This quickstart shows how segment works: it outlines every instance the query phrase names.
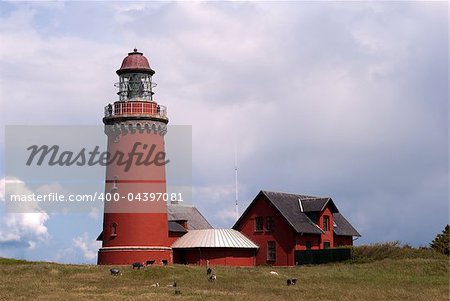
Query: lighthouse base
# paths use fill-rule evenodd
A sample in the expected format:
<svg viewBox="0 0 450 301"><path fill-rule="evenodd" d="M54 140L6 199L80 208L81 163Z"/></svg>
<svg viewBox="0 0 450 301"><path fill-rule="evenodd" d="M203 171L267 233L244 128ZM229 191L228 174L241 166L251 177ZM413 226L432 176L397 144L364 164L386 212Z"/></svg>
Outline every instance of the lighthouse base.
<svg viewBox="0 0 450 301"><path fill-rule="evenodd" d="M156 264L154 265L173 264L173 253L171 248L167 247L159 247L137 246L128 246L124 247L105 247L100 249L98 253L98 265L128 265L137 262L145 264Z"/></svg>

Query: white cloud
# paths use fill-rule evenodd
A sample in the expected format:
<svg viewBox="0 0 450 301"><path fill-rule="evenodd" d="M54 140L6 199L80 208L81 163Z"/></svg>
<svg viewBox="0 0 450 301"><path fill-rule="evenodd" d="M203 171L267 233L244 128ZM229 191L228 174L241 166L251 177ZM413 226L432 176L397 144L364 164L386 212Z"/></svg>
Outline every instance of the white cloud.
<svg viewBox="0 0 450 301"><path fill-rule="evenodd" d="M222 210L218 210L214 215L215 219L219 221L221 225L222 224L229 224L233 225L236 221L236 211L234 210L228 209L224 209Z"/></svg>
<svg viewBox="0 0 450 301"><path fill-rule="evenodd" d="M31 194L32 192L23 181L15 178L4 178L0 180L0 207L1 205L0 214L1 218L0 223L0 245L5 246L26 246L31 249L36 247L37 243L45 243L49 236L48 230L45 224L49 217L47 213L39 209L36 204L29 204L33 207L28 209L32 212L18 213L13 213L5 212L5 186L7 182L14 184L14 193L21 194Z"/></svg>
<svg viewBox="0 0 450 301"><path fill-rule="evenodd" d="M197 186L193 187L193 194L202 199L206 199L212 203L217 203L224 199L229 198L234 200L235 190L234 186L230 185L211 185L213 184L205 186Z"/></svg>
<svg viewBox="0 0 450 301"><path fill-rule="evenodd" d="M85 232L80 236L77 237L73 239L73 243L76 248L82 252L84 258L89 261L92 261L97 258L97 252L101 245L101 242L98 242L94 239L90 238L89 234Z"/></svg>
<svg viewBox="0 0 450 301"><path fill-rule="evenodd" d="M89 215L89 217L95 220L99 220L101 216L102 213L98 207L92 207L88 215Z"/></svg>
<svg viewBox="0 0 450 301"><path fill-rule="evenodd" d="M63 194L68 193L60 183L52 182L54 183L50 183L42 185L37 188L36 189L36 193L41 194L45 194L56 193Z"/></svg>

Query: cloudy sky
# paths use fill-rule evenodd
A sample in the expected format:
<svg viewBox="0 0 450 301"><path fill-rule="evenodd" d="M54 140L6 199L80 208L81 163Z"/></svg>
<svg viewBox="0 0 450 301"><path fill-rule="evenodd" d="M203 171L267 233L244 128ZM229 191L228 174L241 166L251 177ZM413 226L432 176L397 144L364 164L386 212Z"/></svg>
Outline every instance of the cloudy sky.
<svg viewBox="0 0 450 301"><path fill-rule="evenodd" d="M261 189L332 197L340 210L362 234L358 244L397 240L417 246L428 244L449 220L448 106L449 96L448 22L449 8L447 2L302 3L225 2L217 3L146 3L65 2L57 3L1 3L0 8L0 76L1 106L0 159L5 157L4 125L101 125L104 105L116 100L116 73L124 56L135 47L144 52L156 74L156 100L168 107L170 124L193 125L193 201L215 227L230 227L234 220L234 153L238 152L240 207L241 212ZM84 214L53 214L45 212L31 214L9 214L0 202L0 256L68 262L95 263L98 244L94 241L101 229L101 211ZM4 177L15 175L6 174L4 158L0 163L0 198L4 199ZM24 190L30 190L28 183L22 183Z"/></svg>

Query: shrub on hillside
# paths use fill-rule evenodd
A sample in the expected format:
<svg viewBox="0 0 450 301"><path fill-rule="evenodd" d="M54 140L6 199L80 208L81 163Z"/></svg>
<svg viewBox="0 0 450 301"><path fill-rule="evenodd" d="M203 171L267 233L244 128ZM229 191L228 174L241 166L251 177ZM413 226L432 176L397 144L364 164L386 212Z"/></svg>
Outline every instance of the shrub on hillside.
<svg viewBox="0 0 450 301"><path fill-rule="evenodd" d="M368 245L358 246L353 247L352 256L354 262L369 262L378 260L389 259L420 258L432 258L436 257L436 253L429 249L422 249L424 248L417 249L412 247L408 245L403 245L398 241L394 241L392 242L380 243Z"/></svg>
<svg viewBox="0 0 450 301"><path fill-rule="evenodd" d="M447 224L442 233L437 235L435 239L431 242L430 247L434 250L443 254L448 255L450 254L449 246L450 242L450 226Z"/></svg>

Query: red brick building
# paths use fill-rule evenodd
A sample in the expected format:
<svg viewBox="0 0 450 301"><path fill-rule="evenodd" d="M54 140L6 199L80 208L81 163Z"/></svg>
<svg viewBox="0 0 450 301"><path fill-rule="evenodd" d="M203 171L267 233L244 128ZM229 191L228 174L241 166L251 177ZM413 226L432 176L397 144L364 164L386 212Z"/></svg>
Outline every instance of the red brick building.
<svg viewBox="0 0 450 301"><path fill-rule="evenodd" d="M255 198L238 220L233 227L257 244L259 248L256 254L256 265L269 264L279 266L291 266L295 264L296 253L305 250L317 250L343 246L349 246L353 244L353 238L361 236L339 211L331 198L325 198L310 196L266 191L261 191Z"/></svg>

